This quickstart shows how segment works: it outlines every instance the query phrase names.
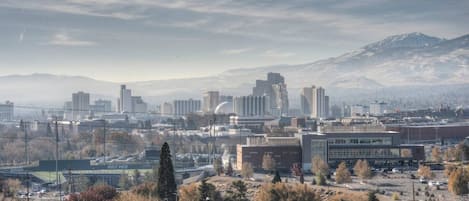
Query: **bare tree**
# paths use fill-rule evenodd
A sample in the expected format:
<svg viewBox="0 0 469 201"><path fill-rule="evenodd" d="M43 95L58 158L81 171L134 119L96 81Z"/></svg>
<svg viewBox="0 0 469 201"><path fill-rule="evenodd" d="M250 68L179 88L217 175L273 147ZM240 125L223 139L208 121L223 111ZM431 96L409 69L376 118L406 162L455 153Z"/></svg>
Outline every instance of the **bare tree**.
<svg viewBox="0 0 469 201"><path fill-rule="evenodd" d="M251 178L253 175L254 171L252 167L251 163L244 162L246 163L243 163L242 167L241 174L243 178Z"/></svg>
<svg viewBox="0 0 469 201"><path fill-rule="evenodd" d="M442 160L442 156L441 156L442 154L440 148L436 147L433 147L432 150L432 160L435 162L440 163Z"/></svg>
<svg viewBox="0 0 469 201"><path fill-rule="evenodd" d="M365 160L358 160L355 165L354 167L354 171L357 176L362 179L368 179L372 177L372 172L370 167L369 166L367 161Z"/></svg>
<svg viewBox="0 0 469 201"><path fill-rule="evenodd" d="M349 171L345 163L346 162L341 162L336 170L336 176L335 174L336 180L337 184L348 183L352 181L350 172Z"/></svg>
<svg viewBox="0 0 469 201"><path fill-rule="evenodd" d="M324 176L329 174L329 167L327 163L318 155L315 155L312 160L312 170L311 168L312 173L316 174L321 174Z"/></svg>

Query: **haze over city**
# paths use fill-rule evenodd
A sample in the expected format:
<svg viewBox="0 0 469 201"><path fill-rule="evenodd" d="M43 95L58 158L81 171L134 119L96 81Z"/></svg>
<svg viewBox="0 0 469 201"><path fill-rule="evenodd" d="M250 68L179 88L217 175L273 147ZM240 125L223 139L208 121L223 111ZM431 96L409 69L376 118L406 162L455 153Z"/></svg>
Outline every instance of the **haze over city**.
<svg viewBox="0 0 469 201"><path fill-rule="evenodd" d="M85 76L100 80L119 82L153 80L209 76L217 74L229 69L248 68L281 64L295 64L308 63L331 57L335 57L391 35L418 32L446 39L454 38L469 33L467 7L468 1L356 1L350 2L328 1L219 1L215 2L207 1L106 1L75 0L57 1L52 0L40 1L29 0L25 1L7 0L0 2L1 56L0 75L42 73Z"/></svg>
<svg viewBox="0 0 469 201"><path fill-rule="evenodd" d="M378 0L340 1L300 0L219 0L0 0L0 201L35 200L76 201L389 201L441 201L469 200L469 1L416 0L412 1Z"/></svg>

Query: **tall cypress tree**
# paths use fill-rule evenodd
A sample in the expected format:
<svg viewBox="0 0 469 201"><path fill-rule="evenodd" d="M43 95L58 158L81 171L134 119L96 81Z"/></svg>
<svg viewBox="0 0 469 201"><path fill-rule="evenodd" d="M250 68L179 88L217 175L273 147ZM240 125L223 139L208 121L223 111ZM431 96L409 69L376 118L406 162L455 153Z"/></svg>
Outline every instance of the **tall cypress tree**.
<svg viewBox="0 0 469 201"><path fill-rule="evenodd" d="M177 188L175 180L173 164L172 163L171 155L169 146L167 142L165 142L162 147L161 149L160 158L160 163L158 173L159 177L158 178L158 192L161 199L175 200L176 188Z"/></svg>
<svg viewBox="0 0 469 201"><path fill-rule="evenodd" d="M272 183L275 183L273 184L280 182L282 182L281 179L278 169L275 173L275 175L272 181Z"/></svg>

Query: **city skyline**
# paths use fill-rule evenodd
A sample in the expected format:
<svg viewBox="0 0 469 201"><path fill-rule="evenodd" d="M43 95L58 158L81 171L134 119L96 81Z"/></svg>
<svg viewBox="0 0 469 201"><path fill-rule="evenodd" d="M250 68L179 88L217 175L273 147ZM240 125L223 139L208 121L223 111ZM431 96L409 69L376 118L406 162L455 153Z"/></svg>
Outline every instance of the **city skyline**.
<svg viewBox="0 0 469 201"><path fill-rule="evenodd" d="M416 1L408 2L374 1L359 1L346 3L293 1L287 3L281 2L231 2L221 1L217 3L184 1L173 2L159 1L139 1L135 2L121 1L51 1L39 2L32 1L4 1L0 3L2 14L0 24L3 36L0 40L4 54L0 56L2 60L0 76L15 74L46 73L84 76L106 81L121 82L209 76L231 69L246 68L279 64L291 64L306 63L342 54L391 35L413 32L419 32L443 38L452 38L467 34L469 30L465 24L468 14L465 10L469 4L463 1L443 2Z"/></svg>

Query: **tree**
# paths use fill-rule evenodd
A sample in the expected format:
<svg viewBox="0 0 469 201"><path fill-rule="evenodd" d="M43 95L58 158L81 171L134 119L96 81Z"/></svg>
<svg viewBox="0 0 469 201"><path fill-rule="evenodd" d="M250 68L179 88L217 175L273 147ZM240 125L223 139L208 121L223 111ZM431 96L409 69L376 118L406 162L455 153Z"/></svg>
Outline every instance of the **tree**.
<svg viewBox="0 0 469 201"><path fill-rule="evenodd" d="M450 177L451 173L457 169L458 167L455 165L447 164L449 165L445 165L445 167L444 174L448 177Z"/></svg>
<svg viewBox="0 0 469 201"><path fill-rule="evenodd" d="M239 180L237 181L233 181L230 187L227 191L227 196L225 199L225 201L248 201L247 196L247 189L246 185L243 181Z"/></svg>
<svg viewBox="0 0 469 201"><path fill-rule="evenodd" d="M263 156L262 168L266 171L270 172L270 173L275 169L276 163L274 159L273 159L271 154L267 153L266 152Z"/></svg>
<svg viewBox="0 0 469 201"><path fill-rule="evenodd" d="M345 163L346 162L341 162L336 170L336 181L338 184L347 183L351 182L352 181L350 172L349 171Z"/></svg>
<svg viewBox="0 0 469 201"><path fill-rule="evenodd" d="M173 166L171 156L169 145L166 141L161 148L160 161L158 173L159 177L158 178L158 194L162 200L166 198L170 200L175 200L176 189L176 185Z"/></svg>
<svg viewBox="0 0 469 201"><path fill-rule="evenodd" d="M124 172L123 172L120 177L119 180L119 187L125 190L128 190L132 185L131 181L129 179L129 175Z"/></svg>
<svg viewBox="0 0 469 201"><path fill-rule="evenodd" d="M300 176L300 183L303 184L304 184L304 176L303 172Z"/></svg>
<svg viewBox="0 0 469 201"><path fill-rule="evenodd" d="M448 184L448 190L453 193L453 194L458 195L468 194L469 192L468 185L467 185L469 181L469 176L466 172L466 175L464 171L462 168L458 168L452 172L451 173L449 177Z"/></svg>
<svg viewBox="0 0 469 201"><path fill-rule="evenodd" d="M242 177L246 179L246 178L250 178L252 177L254 172L252 167L251 163L245 162L244 164L243 162L241 173Z"/></svg>
<svg viewBox="0 0 469 201"><path fill-rule="evenodd" d="M253 200L260 201L284 201L282 200L289 201L297 200L306 201L319 201L320 197L315 193L313 189L308 187L304 184L295 184L291 185L284 183L279 183L273 184L270 183L262 185L256 193Z"/></svg>
<svg viewBox="0 0 469 201"><path fill-rule="evenodd" d="M220 192L218 192L213 184L207 183L207 181L205 179L201 181L201 183L198 188L199 193L200 197L199 196L199 201L206 201L208 197L209 199L210 200L222 200Z"/></svg>
<svg viewBox="0 0 469 201"><path fill-rule="evenodd" d="M90 188L86 191L81 192L80 194L71 194L69 201L79 201L83 200L98 201L108 201L113 200L118 197L118 193L115 188L112 187L107 185L98 185Z"/></svg>
<svg viewBox="0 0 469 201"><path fill-rule="evenodd" d="M215 158L213 162L213 166L215 171L216 171L217 175L220 176L223 171L223 166L221 158Z"/></svg>
<svg viewBox="0 0 469 201"><path fill-rule="evenodd" d="M8 197L15 196L18 191L19 190L21 186L21 182L17 179L10 179L6 180L3 186L4 189L1 190L5 193L3 194Z"/></svg>
<svg viewBox="0 0 469 201"><path fill-rule="evenodd" d="M433 147L432 150L431 155L432 153L432 158L433 162L435 162L440 163L442 160L442 156L441 156L442 154L440 148L436 147Z"/></svg>
<svg viewBox="0 0 469 201"><path fill-rule="evenodd" d="M299 176L303 173L302 172L300 164L296 163L294 163L291 168L292 175L295 176Z"/></svg>
<svg viewBox="0 0 469 201"><path fill-rule="evenodd" d="M140 171L138 169L134 169L133 174L133 184L135 185L139 185L141 183L140 180L141 176L142 176Z"/></svg>
<svg viewBox="0 0 469 201"><path fill-rule="evenodd" d="M371 178L372 174L371 168L369 166L367 161L365 160L358 160L355 165L354 167L354 171L357 176L362 179L367 179Z"/></svg>
<svg viewBox="0 0 469 201"><path fill-rule="evenodd" d="M228 162L228 167L226 169L225 175L232 176L234 171L233 168L231 161Z"/></svg>
<svg viewBox="0 0 469 201"><path fill-rule="evenodd" d="M159 193L157 185L155 182L145 182L137 186L132 189L132 193L140 195L146 197L157 197L158 193Z"/></svg>
<svg viewBox="0 0 469 201"><path fill-rule="evenodd" d="M277 183L282 182L281 179L279 172L280 171L276 171L275 174L274 179L273 177L272 183L275 183L273 184Z"/></svg>
<svg viewBox="0 0 469 201"><path fill-rule="evenodd" d="M324 175L322 173L318 173L316 176L315 180L314 180L317 185L322 186L326 184L326 180Z"/></svg>
<svg viewBox="0 0 469 201"><path fill-rule="evenodd" d="M327 163L318 155L315 155L312 160L312 167L311 169L312 173L317 174L321 173L323 175L328 175L329 173L329 167Z"/></svg>
<svg viewBox="0 0 469 201"><path fill-rule="evenodd" d="M432 169L428 166L422 165L421 164L418 170L418 175L426 179L430 179L434 178L435 175L434 174L431 170Z"/></svg>
<svg viewBox="0 0 469 201"><path fill-rule="evenodd" d="M179 197L180 201L197 201L201 198L200 197L198 189L198 184L196 183L192 183L192 184L181 186L179 190Z"/></svg>
<svg viewBox="0 0 469 201"><path fill-rule="evenodd" d="M376 196L376 191L369 191L367 195L368 195L368 201L379 201L379 200Z"/></svg>

